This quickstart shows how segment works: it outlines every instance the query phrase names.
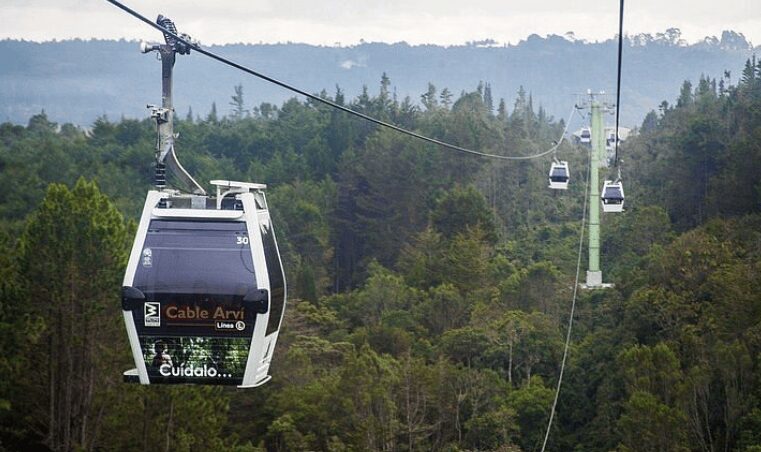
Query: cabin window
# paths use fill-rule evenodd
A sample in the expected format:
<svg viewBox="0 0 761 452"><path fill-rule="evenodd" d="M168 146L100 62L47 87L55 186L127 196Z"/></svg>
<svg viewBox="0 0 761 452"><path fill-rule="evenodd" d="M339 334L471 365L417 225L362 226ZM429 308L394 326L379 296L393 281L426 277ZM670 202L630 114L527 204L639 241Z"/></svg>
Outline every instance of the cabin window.
<svg viewBox="0 0 761 452"><path fill-rule="evenodd" d="M153 220L150 224L136 272L134 286L140 289L149 296L156 294L206 294L211 295L241 297L245 295L248 289L255 288L254 268L250 248L250 243L245 222L182 221L172 220Z"/></svg>

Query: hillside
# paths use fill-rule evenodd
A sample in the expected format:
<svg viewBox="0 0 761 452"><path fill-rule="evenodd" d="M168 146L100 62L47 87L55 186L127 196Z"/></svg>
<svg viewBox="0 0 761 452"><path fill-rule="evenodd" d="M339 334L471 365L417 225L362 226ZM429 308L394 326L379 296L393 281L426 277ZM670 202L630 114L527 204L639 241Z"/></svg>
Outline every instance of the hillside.
<svg viewBox="0 0 761 452"><path fill-rule="evenodd" d="M531 93L535 107L542 106L554 118L566 117L575 99L573 95L592 89L613 92L615 85L616 40L587 43L567 37L533 35L515 45L497 46L487 41L459 46L450 46L367 43L346 47L326 47L301 44L246 44L210 47L214 51L311 92L325 91L334 95L337 84L349 99L361 94L363 85L375 87L385 71L392 82L392 90L400 101L408 95L417 104L431 82L441 91L445 88L455 94L472 90L481 82L490 83L496 106L498 98L513 99L521 86ZM37 43L6 40L0 42L0 120L23 124L44 108L51 120L89 126L100 116L107 115L111 120L123 117L140 119L146 116L143 105L160 101L159 65L153 57L139 54L136 42L114 41L70 41ZM695 82L701 74L719 79L727 69L735 80L745 60L751 56L753 49L742 36L732 32L689 45L680 40L678 30L672 29L656 36L642 35L630 37L626 40L622 124L632 126L640 122L647 112L658 107L663 100L674 101L673 88L687 78ZM176 68L176 111L184 117L190 107L195 114L204 118L215 101L220 114L227 114L234 85L242 84L248 106L265 102L279 104L292 95L278 87L245 76L197 54L180 58ZM156 38L149 31L145 38Z"/></svg>
<svg viewBox="0 0 761 452"><path fill-rule="evenodd" d="M140 207L151 184L155 130L149 119L97 120L89 131L36 114L24 125L0 124L0 304L0 450L120 450L351 451L475 450L509 452L537 450L545 431L563 354L585 206L587 148L564 142L557 155L571 165L570 189L560 194L547 189L549 157L525 161L496 161L450 152L368 124L313 102L290 100L276 106L259 104L258 115L178 119L178 154L197 180L224 179L264 182L287 277L289 302L273 361L271 381L256 389L188 386L146 387L122 383L121 372L134 366L125 331L119 293ZM761 451L761 182L761 65L752 58L730 79L700 77L670 87L674 103L647 115L620 151L627 212L602 216L602 266L611 289L579 292L573 336L548 451ZM420 108L395 100L387 83L369 85L376 94L335 99L362 112L459 145L514 155L546 149L564 128L521 94L490 112L486 86ZM174 363L183 366L188 356L172 349ZM217 365L213 355L203 355L204 365Z"/></svg>

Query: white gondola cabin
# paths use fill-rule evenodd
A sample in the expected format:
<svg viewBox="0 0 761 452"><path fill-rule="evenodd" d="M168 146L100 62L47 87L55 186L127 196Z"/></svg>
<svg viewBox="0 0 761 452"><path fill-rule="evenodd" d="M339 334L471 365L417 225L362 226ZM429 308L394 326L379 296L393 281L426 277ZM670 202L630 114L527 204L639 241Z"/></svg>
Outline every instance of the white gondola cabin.
<svg viewBox="0 0 761 452"><path fill-rule="evenodd" d="M216 188L216 196L207 196L206 192L179 163L174 146L176 136L173 127L172 73L176 55L189 54L190 47L165 32L165 44L141 44L142 53L159 52L162 68L162 106L148 106L157 125L155 189L148 192L123 281L122 294L123 315L136 368L124 372L125 381L146 384L174 384L181 383L235 385L246 388L260 386L270 379L269 368L285 309L286 289L284 274L264 192L266 185L220 180L210 181ZM167 188L167 170L193 193ZM168 18L160 14L156 23L177 35L176 25Z"/></svg>
<svg viewBox="0 0 761 452"><path fill-rule="evenodd" d="M613 182L609 180L605 180L601 195L601 199L603 211L607 213L614 213L623 212L624 204L624 192L622 183L619 181Z"/></svg>
<svg viewBox="0 0 761 452"><path fill-rule="evenodd" d="M579 142L583 144L590 144L591 142L591 131L590 129L585 127L586 128L582 128L580 134L579 138Z"/></svg>
<svg viewBox="0 0 761 452"><path fill-rule="evenodd" d="M549 173L549 188L563 190L567 189L570 178L569 167L567 161L554 161L551 166Z"/></svg>
<svg viewBox="0 0 761 452"><path fill-rule="evenodd" d="M148 193L123 282L122 309L136 368L125 372L125 380L148 384L186 383L236 385L240 387L257 387L270 379L268 372L286 303L286 287L283 271L264 193L264 185L225 181L211 181L217 188L217 197L182 194L171 191L152 191Z"/></svg>

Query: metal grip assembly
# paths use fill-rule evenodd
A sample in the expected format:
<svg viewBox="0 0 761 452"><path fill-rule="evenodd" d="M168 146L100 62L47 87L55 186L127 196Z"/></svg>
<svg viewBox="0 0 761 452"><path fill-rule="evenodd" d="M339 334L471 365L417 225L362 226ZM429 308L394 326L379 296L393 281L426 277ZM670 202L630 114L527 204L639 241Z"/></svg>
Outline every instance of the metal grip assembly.
<svg viewBox="0 0 761 452"><path fill-rule="evenodd" d="M164 35L166 44L172 47L174 51L182 55L189 54L191 49L190 46L183 42L179 41L173 36L165 32ZM159 14L156 23L175 35L177 35L186 40L190 41L190 36L186 34L179 34L173 21L169 18Z"/></svg>

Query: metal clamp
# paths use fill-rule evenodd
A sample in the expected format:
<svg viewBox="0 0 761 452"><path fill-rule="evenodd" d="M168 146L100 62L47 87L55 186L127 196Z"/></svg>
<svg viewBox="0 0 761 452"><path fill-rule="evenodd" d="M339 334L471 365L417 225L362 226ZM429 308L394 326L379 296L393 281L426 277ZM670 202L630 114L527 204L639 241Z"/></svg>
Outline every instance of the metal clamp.
<svg viewBox="0 0 761 452"><path fill-rule="evenodd" d="M153 105L147 105L146 107L150 109L151 111L150 115L152 119L156 119L157 123L162 124L168 122L169 118L169 113L174 110Z"/></svg>

